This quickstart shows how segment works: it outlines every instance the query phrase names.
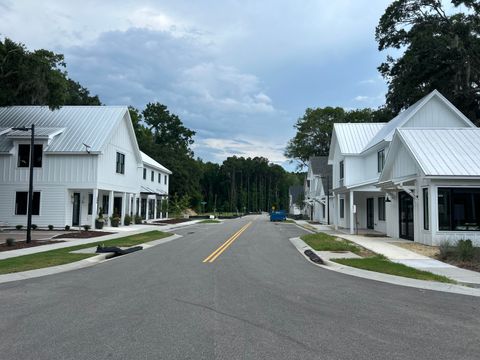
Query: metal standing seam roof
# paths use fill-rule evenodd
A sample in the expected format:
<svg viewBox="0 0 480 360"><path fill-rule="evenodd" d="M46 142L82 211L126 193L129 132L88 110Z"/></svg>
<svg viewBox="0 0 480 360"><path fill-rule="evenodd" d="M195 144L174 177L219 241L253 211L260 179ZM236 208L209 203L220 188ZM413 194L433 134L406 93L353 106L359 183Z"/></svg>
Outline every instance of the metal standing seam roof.
<svg viewBox="0 0 480 360"><path fill-rule="evenodd" d="M334 123L334 129L342 154L360 154L370 140L385 126L385 123Z"/></svg>
<svg viewBox="0 0 480 360"><path fill-rule="evenodd" d="M304 192L304 187L301 185L294 185L289 187L289 195L293 196L292 197L292 202L295 203L298 201Z"/></svg>
<svg viewBox="0 0 480 360"><path fill-rule="evenodd" d="M426 176L480 176L480 129L476 128L439 128L435 129L429 128L405 128L396 130L403 141L403 142L410 151Z"/></svg>
<svg viewBox="0 0 480 360"><path fill-rule="evenodd" d="M168 174L172 174L172 172L168 169L162 165L146 154L141 151L140 151L142 159L143 162L148 165L155 168Z"/></svg>
<svg viewBox="0 0 480 360"><path fill-rule="evenodd" d="M64 128L48 127L35 127L35 138L47 138L52 137L59 134L65 130ZM10 138L30 138L31 134L30 130L26 131L18 130L10 130L6 136Z"/></svg>
<svg viewBox="0 0 480 360"><path fill-rule="evenodd" d="M56 110L51 110L46 106L11 106L0 108L0 128L23 127L29 127L32 123L33 119L37 128L63 128L64 130L60 136L56 136L44 150L46 152L80 152L85 151L85 144L89 145L92 152L99 152L105 144L113 129L118 125L121 120L128 112L127 106L64 106ZM7 139L5 135L0 138L0 151L4 152L11 150L11 140Z"/></svg>

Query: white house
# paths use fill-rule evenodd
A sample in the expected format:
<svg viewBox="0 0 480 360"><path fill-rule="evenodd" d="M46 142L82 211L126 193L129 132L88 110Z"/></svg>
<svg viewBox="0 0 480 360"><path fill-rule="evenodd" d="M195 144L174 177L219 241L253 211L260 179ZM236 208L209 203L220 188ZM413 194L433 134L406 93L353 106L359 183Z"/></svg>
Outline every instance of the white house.
<svg viewBox="0 0 480 360"><path fill-rule="evenodd" d="M289 187L289 214L295 216L301 215L302 213L303 206L302 206L304 195L304 187L301 185L295 185Z"/></svg>
<svg viewBox="0 0 480 360"><path fill-rule="evenodd" d="M28 127L35 123L33 222L39 226L53 225L57 227L89 225L93 225L101 207L105 215L111 216L117 212L122 222L126 214L134 215L138 213L145 219L161 218L158 201L167 197L170 171L139 150L127 107L123 106L66 106L54 111L42 106L13 106L0 108L0 221L14 225L26 223L29 171L30 131L11 130L16 127ZM146 170L149 178L143 177Z"/></svg>
<svg viewBox="0 0 480 360"><path fill-rule="evenodd" d="M480 190L480 134L478 129L457 109L437 91L433 91L387 123L335 124L331 142L329 161L333 166L333 184L336 205L334 223L337 228L349 228L350 234L359 229L372 229L392 237L398 237L432 245L446 239L453 240L467 237L480 244L480 195L476 195Z"/></svg>
<svg viewBox="0 0 480 360"><path fill-rule="evenodd" d="M308 166L308 170L305 183L305 201L306 213L312 221L313 221L325 224L332 222L330 218L333 212L334 200L331 190L332 180L332 166L328 164L328 156L316 156L309 158Z"/></svg>

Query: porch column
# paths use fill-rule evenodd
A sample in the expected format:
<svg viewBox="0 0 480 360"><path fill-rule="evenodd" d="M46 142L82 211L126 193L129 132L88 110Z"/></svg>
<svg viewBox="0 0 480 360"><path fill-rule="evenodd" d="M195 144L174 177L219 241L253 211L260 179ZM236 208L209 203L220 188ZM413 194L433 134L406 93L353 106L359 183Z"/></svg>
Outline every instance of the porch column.
<svg viewBox="0 0 480 360"><path fill-rule="evenodd" d="M165 198L166 202L166 206L165 204L167 210L166 210L165 214L166 212L166 219L168 219L168 215L169 203L169 198L167 195Z"/></svg>
<svg viewBox="0 0 480 360"><path fill-rule="evenodd" d="M340 218L340 198L339 194L335 194L336 211L335 212L336 216L335 217L335 230L338 230Z"/></svg>
<svg viewBox="0 0 480 360"><path fill-rule="evenodd" d="M96 188L93 189L92 202L92 208L91 227L93 229L95 229L95 221L98 214L98 189Z"/></svg>
<svg viewBox="0 0 480 360"><path fill-rule="evenodd" d="M148 220L149 216L149 198L147 195L146 202L146 209L145 220Z"/></svg>
<svg viewBox="0 0 480 360"><path fill-rule="evenodd" d="M355 233L354 226L355 222L353 221L355 220L354 215L355 217L354 208L354 191L350 191L349 197L350 205L350 234L354 234Z"/></svg>
<svg viewBox="0 0 480 360"><path fill-rule="evenodd" d="M122 202L121 217L121 224L125 223L124 222L125 214L126 210L127 194L125 191L123 194Z"/></svg>
<svg viewBox="0 0 480 360"><path fill-rule="evenodd" d="M154 219L157 219L157 196L155 195L154 210Z"/></svg>
<svg viewBox="0 0 480 360"><path fill-rule="evenodd" d="M135 216L136 216L136 215L138 211L136 204L137 195L135 194L133 194L133 203L131 211L132 211L132 215Z"/></svg>
<svg viewBox="0 0 480 360"><path fill-rule="evenodd" d="M109 193L109 197L108 214L108 219L110 225L110 218L113 214L114 198L114 193L115 192L111 191Z"/></svg>

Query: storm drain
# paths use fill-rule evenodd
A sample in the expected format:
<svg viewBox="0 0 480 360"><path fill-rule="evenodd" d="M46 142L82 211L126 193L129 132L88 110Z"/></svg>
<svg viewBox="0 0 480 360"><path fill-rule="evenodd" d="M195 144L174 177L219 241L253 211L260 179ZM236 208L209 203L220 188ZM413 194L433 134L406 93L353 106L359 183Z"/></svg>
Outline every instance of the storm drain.
<svg viewBox="0 0 480 360"><path fill-rule="evenodd" d="M114 257L124 255L141 250L144 248L141 246L136 246L125 249L122 249L118 247L104 247L98 244L97 248L96 253L113 253L114 255L113 254Z"/></svg>
<svg viewBox="0 0 480 360"><path fill-rule="evenodd" d="M324 264L323 260L315 253L311 250L306 250L304 253L312 262L320 264Z"/></svg>

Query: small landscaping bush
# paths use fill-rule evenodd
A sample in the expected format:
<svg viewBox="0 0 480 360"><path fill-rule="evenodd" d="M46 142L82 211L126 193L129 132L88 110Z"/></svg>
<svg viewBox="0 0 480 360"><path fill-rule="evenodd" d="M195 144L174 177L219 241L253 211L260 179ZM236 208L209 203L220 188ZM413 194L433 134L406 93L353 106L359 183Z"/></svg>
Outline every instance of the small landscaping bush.
<svg viewBox="0 0 480 360"><path fill-rule="evenodd" d="M473 259L475 251L471 240L459 240L456 247L457 247L457 254L460 261L470 261Z"/></svg>
<svg viewBox="0 0 480 360"><path fill-rule="evenodd" d="M55 229L54 228L54 226L52 225L48 225L48 229L51 230Z"/></svg>
<svg viewBox="0 0 480 360"><path fill-rule="evenodd" d="M36 230L38 226L36 224L32 224L31 226L32 230Z"/></svg>
<svg viewBox="0 0 480 360"><path fill-rule="evenodd" d="M110 222L112 227L118 227L121 220L118 214L116 213L114 213L113 216L110 217Z"/></svg>
<svg viewBox="0 0 480 360"><path fill-rule="evenodd" d="M85 231L89 231L91 227L92 226L85 224L87 225L84 225L82 226Z"/></svg>
<svg viewBox="0 0 480 360"><path fill-rule="evenodd" d="M23 227L23 225L18 224L17 226L16 224L16 229L19 230L21 230Z"/></svg>
<svg viewBox="0 0 480 360"><path fill-rule="evenodd" d="M451 257L455 254L455 247L448 241L442 241L439 246L439 256L440 260L446 260Z"/></svg>
<svg viewBox="0 0 480 360"><path fill-rule="evenodd" d="M13 238L7 238L5 242L7 247L8 245L9 247L14 245L15 243L15 239Z"/></svg>
<svg viewBox="0 0 480 360"><path fill-rule="evenodd" d="M135 215L134 222L135 220L135 224L142 224L143 221L140 215L136 214L138 215Z"/></svg>
<svg viewBox="0 0 480 360"><path fill-rule="evenodd" d="M65 225L65 231L69 231L70 230L70 226L69 225Z"/></svg>
<svg viewBox="0 0 480 360"><path fill-rule="evenodd" d="M126 226L130 225L131 221L131 217L129 215L125 215L124 220L124 225L126 225Z"/></svg>

